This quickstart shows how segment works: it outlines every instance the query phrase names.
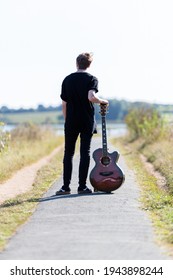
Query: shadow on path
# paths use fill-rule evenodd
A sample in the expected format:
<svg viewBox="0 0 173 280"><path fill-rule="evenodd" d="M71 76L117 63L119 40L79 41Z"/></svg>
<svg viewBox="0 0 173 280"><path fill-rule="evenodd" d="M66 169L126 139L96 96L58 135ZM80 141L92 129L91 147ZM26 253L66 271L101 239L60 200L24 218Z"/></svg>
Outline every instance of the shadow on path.
<svg viewBox="0 0 173 280"><path fill-rule="evenodd" d="M113 195L113 193L108 193L98 192L94 192L96 193L88 194L78 194L60 195L54 195L46 197L32 198L20 200L22 199L20 199L12 201L8 201L4 203L0 206L0 208L6 208L15 206L20 205L24 203L31 202L29 203L38 202L43 202L55 200L64 199L68 199L84 197L91 196L109 195Z"/></svg>
<svg viewBox="0 0 173 280"><path fill-rule="evenodd" d="M77 194L61 195L54 195L47 197L44 198L44 197L39 200L39 202L43 202L51 200L61 199L65 199L78 198L82 197L86 196L84 197L103 195L113 195L113 193L109 193L95 192L97 193L87 194Z"/></svg>

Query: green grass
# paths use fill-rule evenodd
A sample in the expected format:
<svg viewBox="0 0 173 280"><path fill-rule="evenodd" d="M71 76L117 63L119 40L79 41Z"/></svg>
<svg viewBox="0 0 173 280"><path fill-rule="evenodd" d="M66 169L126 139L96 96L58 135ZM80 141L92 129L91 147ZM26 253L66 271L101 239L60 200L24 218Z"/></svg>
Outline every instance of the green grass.
<svg viewBox="0 0 173 280"><path fill-rule="evenodd" d="M48 190L55 180L59 178L62 172L62 163L63 151L61 150L51 161L49 164L40 169L35 180L32 190L22 195L20 195L13 199L8 200L0 206L0 225L1 223L0 232L0 251L4 248L7 243L9 239L15 232L18 227L26 221L32 215L36 208L40 198L42 197L44 193Z"/></svg>
<svg viewBox="0 0 173 280"><path fill-rule="evenodd" d="M58 118L60 114L58 111L50 111L46 112L28 112L14 113L4 114L0 114L0 118L4 123L15 124L21 124L27 122L31 122L37 124L43 124L47 123L47 124L51 123L52 124L57 124L58 122Z"/></svg>

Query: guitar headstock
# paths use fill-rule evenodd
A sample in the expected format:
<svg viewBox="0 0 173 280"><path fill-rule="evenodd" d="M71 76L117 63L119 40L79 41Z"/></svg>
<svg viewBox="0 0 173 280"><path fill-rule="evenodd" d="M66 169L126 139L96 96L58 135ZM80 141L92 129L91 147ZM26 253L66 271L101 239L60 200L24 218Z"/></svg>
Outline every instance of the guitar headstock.
<svg viewBox="0 0 173 280"><path fill-rule="evenodd" d="M101 116L105 116L107 112L108 104L106 104L100 103L100 112Z"/></svg>

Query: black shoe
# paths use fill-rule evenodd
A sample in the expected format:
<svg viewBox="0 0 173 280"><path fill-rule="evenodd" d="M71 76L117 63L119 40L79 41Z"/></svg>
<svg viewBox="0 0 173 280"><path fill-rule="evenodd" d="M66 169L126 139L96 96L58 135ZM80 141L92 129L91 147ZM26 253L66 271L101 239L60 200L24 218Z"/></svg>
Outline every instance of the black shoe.
<svg viewBox="0 0 173 280"><path fill-rule="evenodd" d="M84 188L80 187L78 187L78 194L88 194L92 193L92 190L90 189L86 186Z"/></svg>
<svg viewBox="0 0 173 280"><path fill-rule="evenodd" d="M66 189L62 187L60 190L55 193L55 195L66 195L71 193L71 192L70 188L67 189L66 187Z"/></svg>

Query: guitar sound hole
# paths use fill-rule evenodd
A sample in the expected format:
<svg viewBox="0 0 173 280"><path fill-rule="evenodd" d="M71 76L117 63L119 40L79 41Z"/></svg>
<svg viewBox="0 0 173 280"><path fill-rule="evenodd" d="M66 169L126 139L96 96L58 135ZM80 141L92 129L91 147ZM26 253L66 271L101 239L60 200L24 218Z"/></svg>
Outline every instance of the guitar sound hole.
<svg viewBox="0 0 173 280"><path fill-rule="evenodd" d="M102 164L106 166L109 165L110 161L110 158L108 157L102 157L101 162Z"/></svg>

